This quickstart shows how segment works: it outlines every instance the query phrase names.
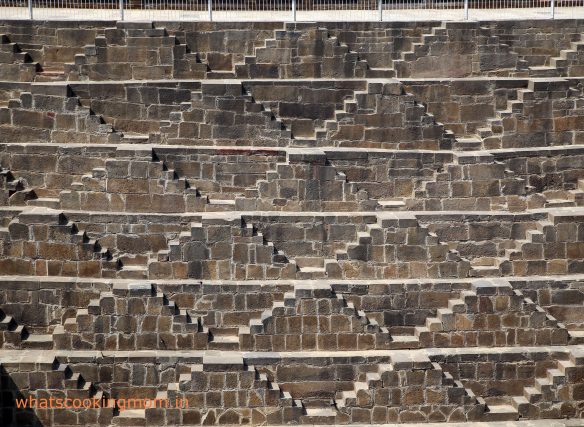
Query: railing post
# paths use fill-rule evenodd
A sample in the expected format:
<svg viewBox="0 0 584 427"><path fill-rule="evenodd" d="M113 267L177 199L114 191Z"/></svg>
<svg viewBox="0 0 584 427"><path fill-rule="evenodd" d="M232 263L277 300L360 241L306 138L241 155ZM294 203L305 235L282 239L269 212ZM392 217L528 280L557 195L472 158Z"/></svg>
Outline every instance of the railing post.
<svg viewBox="0 0 584 427"><path fill-rule="evenodd" d="M124 19L124 0L119 0L119 4L120 20L123 21Z"/></svg>
<svg viewBox="0 0 584 427"><path fill-rule="evenodd" d="M468 11L469 5L468 0L464 0L464 10L465 20L468 20L469 16L469 9Z"/></svg>
<svg viewBox="0 0 584 427"><path fill-rule="evenodd" d="M555 0L551 0L550 9L551 15L551 19L555 19Z"/></svg>
<svg viewBox="0 0 584 427"><path fill-rule="evenodd" d="M383 0L378 0L378 9L379 21L382 22L383 20Z"/></svg>
<svg viewBox="0 0 584 427"><path fill-rule="evenodd" d="M212 12L212 0L208 0L208 11L209 21L213 21Z"/></svg>
<svg viewBox="0 0 584 427"><path fill-rule="evenodd" d="M28 0L28 7L29 19L32 20L33 18L33 5L32 0Z"/></svg>
<svg viewBox="0 0 584 427"><path fill-rule="evenodd" d="M292 0L292 21L295 22L296 22L296 0Z"/></svg>

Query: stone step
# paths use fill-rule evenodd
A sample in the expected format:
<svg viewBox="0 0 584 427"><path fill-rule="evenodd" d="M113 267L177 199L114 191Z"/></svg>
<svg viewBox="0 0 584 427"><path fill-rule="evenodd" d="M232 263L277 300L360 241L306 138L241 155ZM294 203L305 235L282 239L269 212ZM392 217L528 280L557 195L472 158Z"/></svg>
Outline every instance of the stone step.
<svg viewBox="0 0 584 427"><path fill-rule="evenodd" d="M584 51L584 41L576 41L570 43L571 47L572 50L579 51Z"/></svg>
<svg viewBox="0 0 584 427"><path fill-rule="evenodd" d="M326 278L327 277L326 273L326 269L323 267L299 267L297 274L299 279L311 280L312 279Z"/></svg>
<svg viewBox="0 0 584 427"><path fill-rule="evenodd" d="M148 279L148 266L142 265L124 265L118 273L118 278L129 279Z"/></svg>
<svg viewBox="0 0 584 427"><path fill-rule="evenodd" d="M440 319L432 317L428 317L430 318L426 318L426 328L431 332L435 332L442 331L443 329L442 321Z"/></svg>
<svg viewBox="0 0 584 427"><path fill-rule="evenodd" d="M551 227L552 229L554 226L554 224L550 221L545 220L543 221L538 221L536 225L538 231L542 233L545 233L546 229Z"/></svg>
<svg viewBox="0 0 584 427"><path fill-rule="evenodd" d="M511 405L487 405L486 410L483 414L481 421L495 422L496 421L517 421L519 417L518 411Z"/></svg>
<svg viewBox="0 0 584 427"><path fill-rule="evenodd" d="M569 330L570 344L584 344L584 330Z"/></svg>
<svg viewBox="0 0 584 427"><path fill-rule="evenodd" d="M527 402L533 404L539 402L542 398L542 394L534 387L528 386L530 387L524 387L523 393L523 397L525 398Z"/></svg>
<svg viewBox="0 0 584 427"><path fill-rule="evenodd" d="M206 208L206 211L218 212L225 211L231 211L235 209L235 200L223 199L208 199Z"/></svg>
<svg viewBox="0 0 584 427"><path fill-rule="evenodd" d="M317 407L313 408L304 408L305 415L300 416L300 424L325 425L330 425L335 424L336 420L337 411L332 407Z"/></svg>
<svg viewBox="0 0 584 427"><path fill-rule="evenodd" d="M478 128L476 129L476 133L478 136L478 137L482 139L487 138L493 135L492 129L488 127L484 127L482 128Z"/></svg>
<svg viewBox="0 0 584 427"><path fill-rule="evenodd" d="M124 133L122 136L122 143L127 144L132 144L147 143L149 140L149 135L129 133Z"/></svg>
<svg viewBox="0 0 584 427"><path fill-rule="evenodd" d="M17 327L17 323L16 322L13 318L12 316L5 315L3 314L4 317L0 321L0 331L12 331Z"/></svg>
<svg viewBox="0 0 584 427"><path fill-rule="evenodd" d="M525 396L512 396L511 399L511 403L513 407L518 413L522 415L526 413L529 409L530 403Z"/></svg>
<svg viewBox="0 0 584 427"><path fill-rule="evenodd" d="M369 78L391 78L395 77L395 70L390 68L368 68L366 72L366 77Z"/></svg>
<svg viewBox="0 0 584 427"><path fill-rule="evenodd" d="M391 335L391 349L405 349L418 348L420 344L419 338L414 335Z"/></svg>
<svg viewBox="0 0 584 427"><path fill-rule="evenodd" d="M30 335L27 339L22 342L22 347L29 349L35 349L39 350L40 349L49 350L53 348L53 336L50 334L36 334L34 335Z"/></svg>
<svg viewBox="0 0 584 427"><path fill-rule="evenodd" d="M536 378L535 381L535 389L539 391L540 393L545 394L549 393L553 387L553 383L547 378Z"/></svg>
<svg viewBox="0 0 584 427"><path fill-rule="evenodd" d="M501 277L501 272L499 267L502 260L499 258L485 257L483 258L476 258L471 261L471 267L469 273L470 277Z"/></svg>
<svg viewBox="0 0 584 427"><path fill-rule="evenodd" d="M401 200L378 200L377 202L380 210L392 211L405 209L406 205L405 202Z"/></svg>
<svg viewBox="0 0 584 427"><path fill-rule="evenodd" d="M209 341L208 346L209 344L209 349L224 350L235 350L239 349L239 335L212 335L212 337Z"/></svg>
<svg viewBox="0 0 584 427"><path fill-rule="evenodd" d="M555 69L560 68L565 68L568 64L568 60L565 58L572 53L576 53L575 51L569 50L562 50L560 56L561 57L555 57L550 59L550 66Z"/></svg>
<svg viewBox="0 0 584 427"><path fill-rule="evenodd" d="M146 409L128 409L126 410L120 411L119 415L112 419L112 424L115 426L146 426Z"/></svg>
<svg viewBox="0 0 584 427"><path fill-rule="evenodd" d="M533 66L529 67L529 73L530 77L557 77L559 74L557 68L550 66Z"/></svg>
<svg viewBox="0 0 584 427"><path fill-rule="evenodd" d="M60 199L58 198L53 198L43 197L45 198L40 198L29 200L27 201L27 205L32 206L38 206L50 208L54 209L58 209L60 206Z"/></svg>
<svg viewBox="0 0 584 427"><path fill-rule="evenodd" d="M228 71L212 70L206 73L206 78L211 79L233 79L237 77L233 71Z"/></svg>
<svg viewBox="0 0 584 427"><path fill-rule="evenodd" d="M448 309L455 313L465 313L466 311L466 306L465 302L461 299L452 299L448 301Z"/></svg>
<svg viewBox="0 0 584 427"><path fill-rule="evenodd" d="M547 379L552 385L552 386L556 387L560 385L565 384L566 380L566 378L564 374L558 369L548 369L546 375Z"/></svg>
<svg viewBox="0 0 584 427"><path fill-rule="evenodd" d="M541 231L537 230L528 230L526 233L526 239L528 242L535 243L545 243L545 236Z"/></svg>
<svg viewBox="0 0 584 427"><path fill-rule="evenodd" d="M477 136L467 136L463 137L457 137L454 142L453 148L464 151L469 151L480 150L482 147L482 139Z"/></svg>

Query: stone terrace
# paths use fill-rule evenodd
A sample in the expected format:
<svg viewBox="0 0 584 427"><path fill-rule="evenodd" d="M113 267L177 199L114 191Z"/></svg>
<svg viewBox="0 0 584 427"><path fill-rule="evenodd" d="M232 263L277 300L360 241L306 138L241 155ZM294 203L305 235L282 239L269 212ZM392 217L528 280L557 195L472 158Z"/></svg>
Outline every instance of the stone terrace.
<svg viewBox="0 0 584 427"><path fill-rule="evenodd" d="M135 22L0 22L0 425L14 426L74 426L253 425L426 423L523 422L527 425L581 425L584 411L584 44L579 20L542 21L281 23ZM88 408L16 408L16 398L120 399L117 404ZM170 405L126 407L122 399L156 399Z"/></svg>

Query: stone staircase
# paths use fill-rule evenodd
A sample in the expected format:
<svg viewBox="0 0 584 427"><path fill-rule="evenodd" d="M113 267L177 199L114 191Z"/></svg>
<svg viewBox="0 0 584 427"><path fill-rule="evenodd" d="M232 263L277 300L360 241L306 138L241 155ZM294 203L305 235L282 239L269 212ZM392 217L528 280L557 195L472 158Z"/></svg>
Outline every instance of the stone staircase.
<svg viewBox="0 0 584 427"><path fill-rule="evenodd" d="M390 363L385 364L378 364L375 372L367 372L365 375L365 381L355 381L353 390L349 390L338 392L335 399L336 408L340 411L346 408L357 407L357 399L367 399L370 389L373 389L383 384L383 378L386 372L394 371L394 366Z"/></svg>
<svg viewBox="0 0 584 427"><path fill-rule="evenodd" d="M172 113L168 121L160 121L160 139L167 144L204 145L213 145L216 140L225 145L233 145L232 138L244 140L246 145L273 146L285 146L292 135L279 118L277 118L269 108L255 101L253 97L240 82L227 83L223 82L203 82L201 90L192 92L191 102L181 104L182 111ZM228 123L225 118L225 112L236 114L238 118L237 123Z"/></svg>
<svg viewBox="0 0 584 427"><path fill-rule="evenodd" d="M6 206L11 205L22 205L35 198L34 191L28 188L26 180L23 178L16 178L9 169L4 168L0 168L0 205Z"/></svg>
<svg viewBox="0 0 584 427"><path fill-rule="evenodd" d="M418 42L411 43L410 50L401 52L401 59L394 59L392 64L398 78L410 77L410 71L408 65L409 61L414 61L418 58L428 54L429 44L446 36L447 30L444 23L439 26L432 28L430 33L422 34Z"/></svg>
<svg viewBox="0 0 584 427"><path fill-rule="evenodd" d="M546 249L546 245L559 241L553 216L550 212L546 218L536 222L536 229L530 229L525 232L525 239L517 239L512 242L513 246L505 250L505 261L528 260L526 261L548 259L548 256L543 253ZM507 266L501 265L501 272L509 274L510 270Z"/></svg>
<svg viewBox="0 0 584 427"><path fill-rule="evenodd" d="M537 222L536 229L530 229L525 231L525 239L514 240L510 243L512 246L505 249L503 256L493 257L488 256L475 258L470 261L471 267L469 273L469 277L498 277L512 274L512 262L518 260L540 260L544 259L542 249L542 245L548 241L547 234L551 232L550 236L555 235L555 228L553 223L548 218Z"/></svg>
<svg viewBox="0 0 584 427"><path fill-rule="evenodd" d="M0 311L0 348L9 349L22 348L39 350L52 348L52 338L50 339L50 334L46 335L40 334L31 334L26 327L17 323L12 316L8 315L1 310Z"/></svg>
<svg viewBox="0 0 584 427"><path fill-rule="evenodd" d="M28 52L21 50L20 46L16 43L11 42L9 36L5 34L0 34L0 68L3 72L3 80L30 81L34 80L36 76L42 69L39 63L34 61Z"/></svg>
<svg viewBox="0 0 584 427"><path fill-rule="evenodd" d="M547 208L575 207L584 205L584 179L578 179L577 181L576 188L572 190L545 190L542 194L545 200L544 203L544 207Z"/></svg>
<svg viewBox="0 0 584 427"><path fill-rule="evenodd" d="M74 181L71 185L71 190L60 191L58 202L58 206L64 209L99 211L151 212L155 210L159 212L173 213L228 210L233 206L229 204L214 204L206 197L202 196L198 189L190 185L187 179L179 177L174 169L168 167L164 162L153 157L151 149L135 149L134 159L141 158L142 162L138 165L134 163L130 166L128 155L127 147L120 158L105 159L105 168L100 167L94 168L90 174L82 175L80 181Z"/></svg>
<svg viewBox="0 0 584 427"><path fill-rule="evenodd" d="M388 328L380 325L375 319L369 316L362 310L357 309L343 294L336 293L329 284L310 283L312 284L296 284L293 291L285 293L283 301L275 301L270 309L265 310L259 318L250 319L249 331L240 327L240 343L242 349L253 349L262 350L258 347L257 340L263 335L306 334L316 333L322 335L333 334L327 337L335 342L332 348L337 348L335 333L355 334L355 339L363 340L363 346L370 348L389 348L394 349L409 348L416 343L414 337L402 335L398 336L390 336ZM324 324L305 325L299 330L294 329L295 320L299 320L311 313L320 316L331 316L335 318L336 324L327 329L325 320L321 320ZM315 348L322 350L330 349L324 340L315 344Z"/></svg>
<svg viewBox="0 0 584 427"><path fill-rule="evenodd" d="M540 344L555 345L565 345L568 341L568 332L565 326L558 321L530 299L526 297L518 290L514 290L507 280L491 279L480 279L472 282L471 289L465 291L461 291L459 296L448 300L448 307L436 309L436 317L426 317L425 326L418 326L414 328L415 334L423 347L446 347L450 346L497 345L509 344L504 339L504 335L497 337L497 333L503 330L508 334L510 330L517 336L523 333L522 328L529 326L532 330L541 331L542 337L537 339ZM498 313L497 303L506 305L507 319L500 325L494 325L485 320L484 315L491 312ZM490 330L496 332L490 342L474 343L467 341L464 337L466 331L472 331L470 339L477 330L486 332ZM445 336L450 332L455 332L453 337L461 341L449 341ZM524 344L534 344L534 339L528 340ZM544 329L548 336L547 340L543 339Z"/></svg>
<svg viewBox="0 0 584 427"><path fill-rule="evenodd" d="M524 101L534 101L534 91L531 89L517 89L517 95L516 99L507 101L507 107L503 110L495 110L495 117L487 119L486 126L476 129L476 133L472 135L466 135L462 137L456 137L452 147L458 150L465 151L469 150L471 151L500 148L502 145L502 136L507 132L511 133L515 130L513 125L509 121L515 116L522 116L524 112Z"/></svg>
<svg viewBox="0 0 584 427"><path fill-rule="evenodd" d="M34 418L36 422L45 425L52 425L66 420L67 425L77 425L82 426L90 424L109 425L113 416L113 408L107 407L92 407L75 410L63 407L65 400L80 402L86 401L102 403L102 399L107 399L107 394L91 381L86 380L85 375L74 371L70 363L65 363L57 359L54 354L44 354L40 351L34 361L30 358L26 361L4 361L2 365L3 373L7 371L8 375L2 379L8 378L18 387L24 391L14 396L11 391L3 390L4 396L7 400L3 400L3 420L17 419L28 424L27 409L6 406L10 399L21 398L30 402L36 400L38 407L47 406L45 408L35 411ZM33 368L35 376L31 381ZM57 402L61 402L60 408Z"/></svg>
<svg viewBox="0 0 584 427"><path fill-rule="evenodd" d="M178 372L178 382L169 382L167 390L158 391L157 398L169 398L173 403L178 399L191 398L193 392L211 391L216 389L216 379L220 376L226 376L235 382L229 388L239 395L240 408L244 410L265 408L269 408L271 416L286 422L297 420L303 411L301 401L293 399L290 393L283 390L278 383L270 379L273 375L263 368L245 363L241 355L229 354L205 354L201 363L190 364ZM205 425L212 424L217 418L221 419L221 403L210 399L198 406L201 412L201 417ZM237 411L239 407L234 407L231 411Z"/></svg>
<svg viewBox="0 0 584 427"><path fill-rule="evenodd" d="M300 424L315 425L334 425L338 423L340 415L334 405L333 399L314 399L310 400L301 400L302 410L302 414L299 419Z"/></svg>
<svg viewBox="0 0 584 427"><path fill-rule="evenodd" d="M264 45L253 48L255 53L244 57L244 62L234 64L233 71L213 72L207 73L207 78L292 78L312 76L313 78L338 77L354 78L358 77L373 78L390 78L394 76L394 72L391 68L372 67L356 52L350 50L347 44L339 42L337 36L331 36L326 28L313 28L309 25L287 23L283 30L274 30L274 37L264 41Z"/></svg>
<svg viewBox="0 0 584 427"><path fill-rule="evenodd" d="M67 219L61 212L45 207L30 207L9 221L4 234L5 243L13 243L23 241L29 241L33 235L38 236L41 229L53 240L42 243L48 247L52 247L73 254L66 260L88 270L84 273L94 277L116 277L122 267L119 258L116 258L108 248L102 246L98 239L90 238L85 231L80 231L77 224ZM59 270L56 264L56 270L48 269L45 274L52 275L59 275ZM29 255L23 255L25 259Z"/></svg>
<svg viewBox="0 0 584 427"><path fill-rule="evenodd" d="M481 27L478 22L445 22L438 26L432 27L430 33L422 34L419 41L411 44L411 49L401 53L401 58L393 60L393 67L398 78L439 76L446 71L439 68L445 66L451 77L466 77L483 73L497 75L504 75L515 74L517 69L522 69L523 63L507 44L501 42L498 36L494 36L489 28ZM477 64L462 63L451 68L445 59L445 51L459 48L458 41L471 33L476 45L472 46L473 50L467 48L466 57ZM417 69L417 63L424 61L424 67Z"/></svg>
<svg viewBox="0 0 584 427"><path fill-rule="evenodd" d="M345 174L329 163L326 153L318 149L287 149L287 158L285 162L279 162L275 164L273 169L266 171L265 178L257 180L254 186L245 189L244 194L235 198L235 206L237 210L248 211L260 210L339 211L371 211L384 208L378 200L369 199L367 192L356 183L350 182ZM309 176L320 176L320 182L313 188L307 189L300 183ZM322 202L313 198L315 194L329 194L335 192L336 196L330 198L334 200Z"/></svg>
<svg viewBox="0 0 584 427"><path fill-rule="evenodd" d="M342 413L350 413L351 409L360 407L360 402L370 401L374 393L379 389L393 386L400 375L400 370L407 369L411 369L410 365L401 367L402 363L398 361L395 365L392 363L381 364L377 365L375 371L364 373L364 381L356 381L352 390L341 391L336 394L335 405L338 411ZM469 389L464 387L460 381L455 381L450 373L444 371L440 365L427 359L426 364L422 369L429 371L433 371L433 376L439 379L430 385L434 390L439 387L445 389L447 395L450 397L456 396L460 400L459 405L477 405L477 399L473 392ZM418 364L424 363L421 360ZM396 357L397 361L401 358Z"/></svg>
<svg viewBox="0 0 584 427"><path fill-rule="evenodd" d="M366 90L355 90L352 97L344 100L342 109L334 111L333 117L329 119L316 121L313 134L308 136L295 136L292 130L290 146L295 147L308 147L333 146L338 147L353 146L357 140L361 147L400 149L448 149L452 146L453 134L445 130L443 125L435 120L433 115L427 111L425 106L417 102L414 95L405 92L401 83L395 82L368 80ZM390 106L384 104L384 97L395 97L399 97L399 101L404 104L402 109L411 110L405 120L414 127L420 127L424 129L421 133L427 133L430 137L422 141L390 141L385 137L391 128L384 128L383 123ZM286 129L292 128L285 117L279 117Z"/></svg>
<svg viewBox="0 0 584 427"><path fill-rule="evenodd" d="M485 404L485 412L483 416L483 421L513 421L531 419L537 419L543 417L556 417L558 409L554 407L556 402L562 401L562 394L567 393L569 387L567 377L574 376L578 370L576 366L574 356L570 354L570 360L558 360L555 367L548 368L543 376L533 378L533 386L524 386L522 395L485 398L478 398L480 402Z"/></svg>
<svg viewBox="0 0 584 427"><path fill-rule="evenodd" d="M567 77L581 73L583 66L582 57L584 50L584 41L580 34L580 40L570 42L570 48L560 50L559 56L549 58L549 65L539 66L531 66L527 69L529 77L539 77L543 78L548 77Z"/></svg>
<svg viewBox="0 0 584 427"><path fill-rule="evenodd" d="M363 91L355 91L353 97L343 101L343 108L340 110L335 110L334 115L332 119L324 120L321 127L315 128L313 137L291 137L295 140L292 142L293 146L304 147L312 147L322 145L322 142L329 141L334 134L339 131L339 125L351 118L351 115L360 112L364 114L369 113L374 113L374 109L365 109L359 106L369 104L365 101L368 100L369 90ZM318 141L322 141L320 144Z"/></svg>
<svg viewBox="0 0 584 427"><path fill-rule="evenodd" d="M65 63L65 72L68 80L104 80L127 79L145 80L150 79L190 78L204 78L208 70L208 65L201 62L198 54L191 52L186 44L180 42L176 36L168 34L166 28L156 28L152 22L145 23L137 22L117 22L116 27L104 28L104 34L96 37L94 45L85 46L83 54L76 54L74 63ZM156 63L148 64L139 52L153 52L156 57ZM116 49L117 56L108 55L108 49Z"/></svg>
<svg viewBox="0 0 584 427"><path fill-rule="evenodd" d="M171 350L193 348L206 348L207 334L202 327L200 319L191 317L187 310L179 308L149 282L115 283L111 292L101 292L98 298L91 299L86 309L77 309L75 315L66 319L53 330L53 339L57 349L85 348L102 350L109 349L132 350L137 348L164 349ZM130 333L137 328L142 331L140 335ZM104 333L108 334L108 338L104 339Z"/></svg>
<svg viewBox="0 0 584 427"><path fill-rule="evenodd" d="M459 150L474 150L522 147L528 147L534 144L523 141L524 127L532 120L553 120L550 116L544 115L544 108L553 110L551 103L557 92L566 92L565 97L576 105L582 101L582 93L580 88L572 87L573 83L566 80L557 79L552 81L544 79L530 78L527 88L520 88L516 90L516 97L507 101L507 107L503 110L496 110L495 117L487 119L486 126L477 129L475 135L467 135L460 138L456 138L452 148ZM549 140L548 145L566 144L555 142L551 137L545 137ZM536 131L540 133L545 129L541 128ZM550 107L547 107L546 103L550 103Z"/></svg>
<svg viewBox="0 0 584 427"><path fill-rule="evenodd" d="M32 92L21 92L19 98L10 100L7 107L3 107L10 113L1 122L6 125L17 125L15 115L28 117L27 122L20 125L24 128L30 127L35 128L30 135L32 139L38 131L38 138L49 138L42 142L93 143L136 144L148 142L148 135L122 132L114 129L112 125L106 123L102 116L94 113L91 108L83 105L80 97L73 95L67 85L56 86L49 83L33 83Z"/></svg>

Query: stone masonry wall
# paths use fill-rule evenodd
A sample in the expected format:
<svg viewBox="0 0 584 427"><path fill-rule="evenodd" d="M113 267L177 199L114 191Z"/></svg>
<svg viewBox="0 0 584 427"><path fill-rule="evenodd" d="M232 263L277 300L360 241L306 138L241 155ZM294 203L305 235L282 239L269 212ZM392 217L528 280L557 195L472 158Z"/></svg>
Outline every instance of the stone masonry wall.
<svg viewBox="0 0 584 427"><path fill-rule="evenodd" d="M338 425L503 422L531 425L579 425L584 407L584 169L582 72L584 47L578 19L480 22L80 22L0 21L0 415L1 426ZM82 408L17 408L16 399L63 398L102 402L120 398L114 406ZM164 404L130 407L145 399Z"/></svg>

